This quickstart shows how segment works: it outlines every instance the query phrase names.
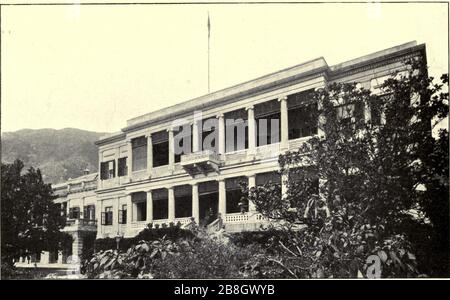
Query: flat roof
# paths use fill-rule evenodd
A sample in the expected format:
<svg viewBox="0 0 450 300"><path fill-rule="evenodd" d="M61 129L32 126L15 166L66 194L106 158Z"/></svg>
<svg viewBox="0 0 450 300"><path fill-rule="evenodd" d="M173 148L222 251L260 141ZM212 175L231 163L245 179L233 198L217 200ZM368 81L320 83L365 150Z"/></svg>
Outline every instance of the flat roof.
<svg viewBox="0 0 450 300"><path fill-rule="evenodd" d="M418 46L416 41L409 42L369 54L331 66L328 65L325 59L321 57L278 71L229 87L207 94L161 109L127 120L127 126L120 131L100 138L95 144L99 144L120 138L124 138L124 133L150 124L158 121L170 119L196 108L202 108L213 105L227 99L235 97L242 97L242 95L251 94L256 91L291 80L296 80L300 78L305 78L314 75L326 73L335 75L370 63L415 50L425 48L424 43Z"/></svg>

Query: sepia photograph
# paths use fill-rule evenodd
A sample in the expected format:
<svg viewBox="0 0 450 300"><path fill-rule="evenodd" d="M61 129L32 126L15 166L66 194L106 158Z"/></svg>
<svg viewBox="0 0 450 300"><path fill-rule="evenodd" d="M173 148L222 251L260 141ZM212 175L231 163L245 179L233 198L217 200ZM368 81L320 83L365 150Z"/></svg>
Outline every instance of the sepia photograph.
<svg viewBox="0 0 450 300"><path fill-rule="evenodd" d="M31 1L1 0L1 279L73 280L120 279L188 279L204 281L181 281L169 292L174 295L273 295L279 292L273 282L278 279L450 279L449 139L448 130L449 2L201 2L53 1ZM244 280L210 288L207 280Z"/></svg>

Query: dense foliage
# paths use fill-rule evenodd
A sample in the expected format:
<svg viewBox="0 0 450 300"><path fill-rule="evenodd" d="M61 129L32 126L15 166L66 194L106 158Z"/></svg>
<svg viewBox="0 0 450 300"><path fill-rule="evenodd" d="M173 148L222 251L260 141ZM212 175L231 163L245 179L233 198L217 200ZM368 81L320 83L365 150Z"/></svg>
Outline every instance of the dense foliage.
<svg viewBox="0 0 450 300"><path fill-rule="evenodd" d="M295 152L286 153L279 157L283 182L288 188L287 194L282 196L281 187L270 183L244 191L262 214L271 219L279 221L275 224L284 231L286 238L270 245L272 254L264 253L254 257L253 268L258 267L255 276L304 278L343 277L414 277L426 274L432 276L448 276L448 228L449 209L448 202L448 131L441 130L437 139L432 137L432 128L448 115L448 75L442 75L440 84L435 84L420 61L408 62L409 71L386 80L377 95L350 83L335 83L316 91L311 102L318 104L319 136L309 139Z"/></svg>
<svg viewBox="0 0 450 300"><path fill-rule="evenodd" d="M37 254L44 250L51 251L61 249L71 241L71 237L60 231L65 224L65 220L61 213L60 206L53 203L55 196L53 196L51 186L44 183L39 169L29 168L26 173L23 170L24 165L20 160L16 160L13 164L2 164L1 169L1 243L2 264L4 263L12 265L14 259L17 259L22 256Z"/></svg>
<svg viewBox="0 0 450 300"><path fill-rule="evenodd" d="M136 236L131 238L121 238L119 244L119 249L122 251L127 251L131 246L135 245L141 241L154 241L163 238L163 237L169 240L175 241L179 239L190 239L194 237L194 235L191 231L181 228L180 224L176 224L170 223L169 226L154 226L150 223L150 224ZM94 247L96 252L100 251L113 250L117 248L117 243L115 238L104 238L95 240Z"/></svg>
<svg viewBox="0 0 450 300"><path fill-rule="evenodd" d="M88 278L239 278L244 276L242 272L246 262L255 253L249 249L238 248L230 242L228 238L222 234L214 235L209 235L200 228L194 228L190 230L191 238L184 237L176 239L170 239L164 236L155 240L140 241L129 247L127 251L108 250L95 253L85 266L85 273Z"/></svg>

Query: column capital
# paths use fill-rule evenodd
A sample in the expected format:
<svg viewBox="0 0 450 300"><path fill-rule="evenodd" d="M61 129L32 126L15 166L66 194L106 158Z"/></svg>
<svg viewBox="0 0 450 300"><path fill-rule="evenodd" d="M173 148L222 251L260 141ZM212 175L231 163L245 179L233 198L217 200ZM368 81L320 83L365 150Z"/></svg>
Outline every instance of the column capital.
<svg viewBox="0 0 450 300"><path fill-rule="evenodd" d="M152 133L151 132L147 132L145 135L146 138L150 140L152 139Z"/></svg>
<svg viewBox="0 0 450 300"><path fill-rule="evenodd" d="M169 133L174 131L174 128L172 127L170 127L166 129L167 133L168 131Z"/></svg>
<svg viewBox="0 0 450 300"><path fill-rule="evenodd" d="M287 95L284 95L278 98L279 103L280 102L285 101L288 99Z"/></svg>
<svg viewBox="0 0 450 300"><path fill-rule="evenodd" d="M287 100L287 96L285 95L283 96L282 96L278 98L278 102L285 101Z"/></svg>
<svg viewBox="0 0 450 300"><path fill-rule="evenodd" d="M254 105L250 105L245 108L246 111L253 110L254 109Z"/></svg>
<svg viewBox="0 0 450 300"><path fill-rule="evenodd" d="M224 118L224 114L222 113L218 114L216 116L217 119L223 119Z"/></svg>
<svg viewBox="0 0 450 300"><path fill-rule="evenodd" d="M198 186L198 183L196 182L194 183L189 184L192 186Z"/></svg>
<svg viewBox="0 0 450 300"><path fill-rule="evenodd" d="M151 193L152 191L152 189L147 190L144 192L148 193Z"/></svg>

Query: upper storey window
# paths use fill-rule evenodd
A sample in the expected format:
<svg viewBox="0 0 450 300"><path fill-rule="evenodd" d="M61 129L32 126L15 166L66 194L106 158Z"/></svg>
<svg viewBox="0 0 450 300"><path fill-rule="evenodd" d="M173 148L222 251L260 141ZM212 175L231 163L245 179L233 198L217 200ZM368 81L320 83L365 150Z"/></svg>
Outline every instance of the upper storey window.
<svg viewBox="0 0 450 300"><path fill-rule="evenodd" d="M119 177L124 176L126 176L128 172L127 157L123 157L118 159L118 175Z"/></svg>
<svg viewBox="0 0 450 300"><path fill-rule="evenodd" d="M111 161L102 162L100 167L101 169L100 179L103 180L111 179L115 177L115 160L109 160Z"/></svg>
<svg viewBox="0 0 450 300"><path fill-rule="evenodd" d="M152 140L153 162L153 167L163 166L164 165L168 165L169 161L169 153L168 132L166 131L162 131L152 134Z"/></svg>
<svg viewBox="0 0 450 300"><path fill-rule="evenodd" d="M143 136L143 137L136 138L132 140L132 169L133 171L137 171L142 170L147 168L147 138Z"/></svg>
<svg viewBox="0 0 450 300"><path fill-rule="evenodd" d="M270 101L255 105L255 119L257 131L257 146L262 146L264 145L278 143L280 140L280 132L281 128L280 119L281 119L280 112L280 103L276 100Z"/></svg>
<svg viewBox="0 0 450 300"><path fill-rule="evenodd" d="M230 112L225 114L225 124L226 128L225 140L226 152L231 152L236 151L243 150L248 148L248 128L247 123L248 117L247 113L245 109L242 109Z"/></svg>
<svg viewBox="0 0 450 300"><path fill-rule="evenodd" d="M216 146L217 148L218 132L218 119L214 118L210 118L202 120L202 150L209 150L215 152L217 151Z"/></svg>
<svg viewBox="0 0 450 300"><path fill-rule="evenodd" d="M288 96L288 117L289 139L293 139L311 136L317 134L318 127L317 110L317 103L312 102L312 93L315 91L311 89L310 90L304 91L294 94Z"/></svg>
<svg viewBox="0 0 450 300"><path fill-rule="evenodd" d="M181 156L192 152L192 126L190 125L185 124L185 125L174 128L174 155L175 155L174 159L175 163L177 163L181 161Z"/></svg>

